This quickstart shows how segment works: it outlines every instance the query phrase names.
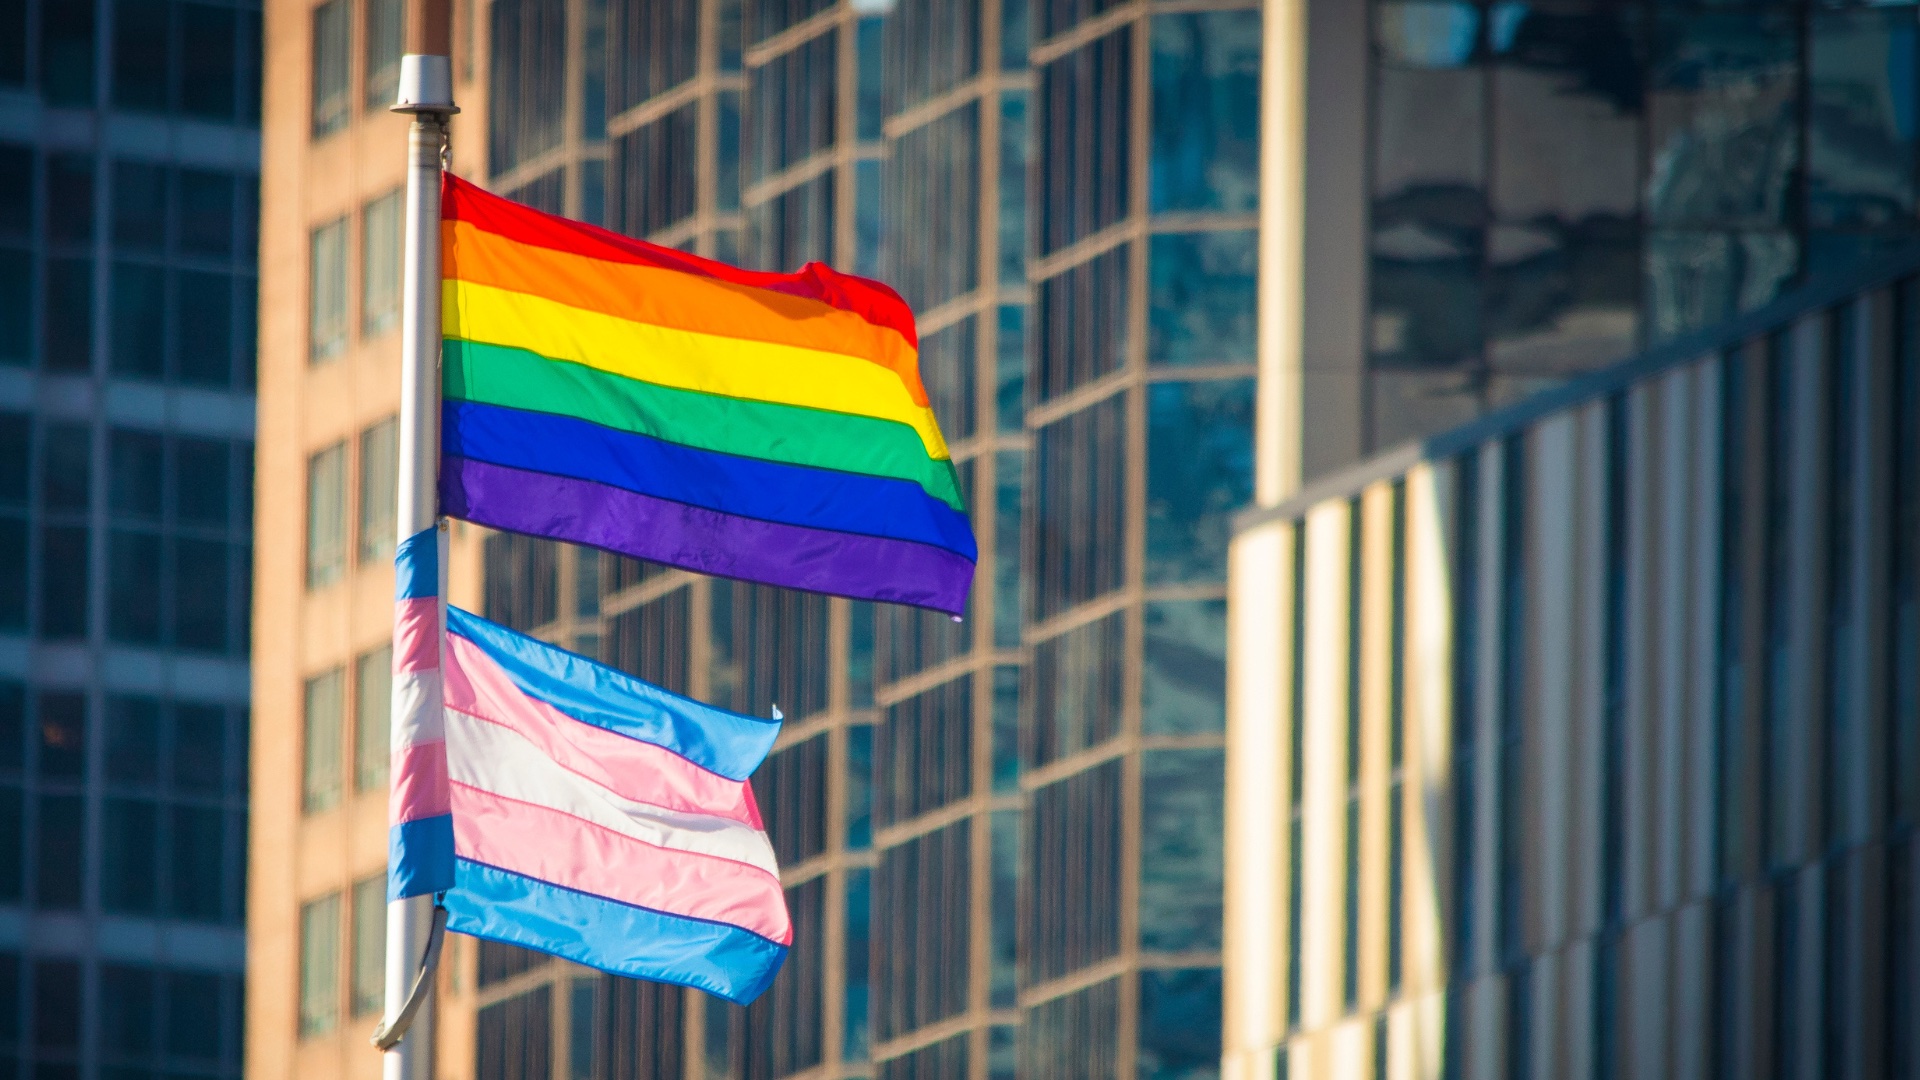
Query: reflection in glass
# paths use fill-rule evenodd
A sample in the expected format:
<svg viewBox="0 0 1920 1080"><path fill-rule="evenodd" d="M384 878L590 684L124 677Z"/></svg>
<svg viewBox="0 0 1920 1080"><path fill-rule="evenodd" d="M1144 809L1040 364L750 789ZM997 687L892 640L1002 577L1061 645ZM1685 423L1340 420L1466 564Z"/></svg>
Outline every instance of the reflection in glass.
<svg viewBox="0 0 1920 1080"><path fill-rule="evenodd" d="M1458 0L1412 0L1408 2L1382 2L1376 8L1377 42L1382 60L1390 64L1427 68L1459 67L1469 62L1478 46L1481 16L1476 5ZM1501 4L1503 9L1519 5Z"/></svg>
<svg viewBox="0 0 1920 1080"><path fill-rule="evenodd" d="M995 373L995 393L998 431L1017 432L1024 428L1024 401L1026 364L1025 341L1026 307L1009 305L998 308L998 328Z"/></svg>
<svg viewBox="0 0 1920 1080"><path fill-rule="evenodd" d="M1649 234L1645 253L1649 336L1657 341L1755 308L1772 299L1796 275L1801 247L1794 234L1782 232L1725 232L1662 230Z"/></svg>
<svg viewBox="0 0 1920 1080"><path fill-rule="evenodd" d="M1251 230L1211 233L1162 234L1151 237L1149 255L1148 356L1151 363L1180 365L1254 362L1257 261L1257 231Z"/></svg>
<svg viewBox="0 0 1920 1080"><path fill-rule="evenodd" d="M869 1054L870 994L870 978L871 870L864 868L848 869L846 878L845 923L843 1060L864 1062Z"/></svg>
<svg viewBox="0 0 1920 1080"><path fill-rule="evenodd" d="M1024 451L999 451L995 456L995 514L993 599L994 645L1000 648L1016 647L1020 644L1022 619L1020 582L1022 502Z"/></svg>
<svg viewBox="0 0 1920 1080"><path fill-rule="evenodd" d="M1118 735L1124 706L1126 655L1126 624L1124 612L1117 612L1037 644L1033 651L1030 691L1031 718L1022 755L1024 766L1037 768L1102 743Z"/></svg>
<svg viewBox="0 0 1920 1080"><path fill-rule="evenodd" d="M1252 495L1254 379L1153 384L1148 402L1146 579L1151 583L1224 580L1232 514L1246 504Z"/></svg>
<svg viewBox="0 0 1920 1080"><path fill-rule="evenodd" d="M1028 114L1028 93L1023 90L1005 92L1001 100L999 203L999 276L1002 283L1017 284L1026 281L1027 221L1026 187L1030 145Z"/></svg>
<svg viewBox="0 0 1920 1080"><path fill-rule="evenodd" d="M1218 748L1147 751L1143 756L1140 909L1140 943L1144 949L1191 950L1218 948L1221 940L1224 804L1224 750Z"/></svg>
<svg viewBox="0 0 1920 1080"><path fill-rule="evenodd" d="M1016 1005L1018 968L1017 943L1018 936L1017 907L1021 866L1021 816L1018 810L994 811L991 817L991 940L990 1005L996 1008Z"/></svg>
<svg viewBox="0 0 1920 1080"><path fill-rule="evenodd" d="M1142 1080L1199 1080L1216 1076L1221 1050L1219 1021L1222 989L1221 970L1214 968L1143 971L1141 975L1139 1062L1137 1076Z"/></svg>
<svg viewBox="0 0 1920 1080"><path fill-rule="evenodd" d="M1490 233L1487 327L1492 365L1503 374L1564 376L1600 367L1633 351L1637 338L1641 277L1637 226L1629 219L1597 216L1578 223L1544 220L1530 226L1496 226Z"/></svg>
<svg viewBox="0 0 1920 1080"><path fill-rule="evenodd" d="M1813 15L1808 59L1807 154L1808 216L1812 225L1882 227L1908 224L1914 208L1916 94L1915 77L1916 24L1910 10L1819 13Z"/></svg>
<svg viewBox="0 0 1920 1080"><path fill-rule="evenodd" d="M1640 29L1620 14L1554 15L1533 13L1523 19L1510 49L1500 55L1491 75L1493 213L1501 220L1516 222L1557 221L1569 227L1594 218L1631 219L1637 212L1641 162L1644 67L1637 44Z"/></svg>
<svg viewBox="0 0 1920 1080"><path fill-rule="evenodd" d="M1789 15L1717 12L1708 14L1667 15L1658 22L1650 93L1651 158L1646 197L1648 217L1655 225L1762 229L1786 225L1792 210L1788 199L1801 153L1798 126L1800 66L1798 29Z"/></svg>
<svg viewBox="0 0 1920 1080"><path fill-rule="evenodd" d="M1145 629L1142 687L1142 733L1175 735L1222 732L1225 728L1226 600L1149 601L1144 609Z"/></svg>
<svg viewBox="0 0 1920 1080"><path fill-rule="evenodd" d="M1249 212L1256 207L1258 191L1258 119L1261 16L1258 9L1158 16L1151 22L1153 118L1149 171L1149 203L1152 210Z"/></svg>

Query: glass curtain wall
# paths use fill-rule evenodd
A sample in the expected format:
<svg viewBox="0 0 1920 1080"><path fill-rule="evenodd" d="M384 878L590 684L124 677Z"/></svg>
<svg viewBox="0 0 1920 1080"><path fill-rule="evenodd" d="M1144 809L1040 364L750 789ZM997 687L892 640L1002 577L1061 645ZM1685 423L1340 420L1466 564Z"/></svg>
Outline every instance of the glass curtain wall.
<svg viewBox="0 0 1920 1080"><path fill-rule="evenodd" d="M1636 350L1760 307L1796 282L1849 266L1916 235L1916 31L1913 5L1757 3L1731 8L1701 3L1474 3L1463 0L1373 0L1372 13L1369 371L1371 448L1435 431Z"/></svg>

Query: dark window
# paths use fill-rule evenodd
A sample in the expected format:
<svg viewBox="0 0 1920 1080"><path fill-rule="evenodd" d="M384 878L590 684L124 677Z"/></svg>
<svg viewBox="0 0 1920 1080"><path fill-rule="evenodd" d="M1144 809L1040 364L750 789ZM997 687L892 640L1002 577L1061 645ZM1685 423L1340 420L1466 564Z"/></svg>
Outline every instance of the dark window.
<svg viewBox="0 0 1920 1080"><path fill-rule="evenodd" d="M1892 432L1891 489L1886 510L1889 524L1887 669L1889 709L1886 761L1890 818L1905 825L1920 824L1920 667L1910 660L1920 653L1920 294L1911 280L1897 289L1892 392L1888 397Z"/></svg>
<svg viewBox="0 0 1920 1080"><path fill-rule="evenodd" d="M874 908L874 1038L883 1042L967 1010L971 941L972 887L970 821L965 819L882 852L874 881L878 901Z"/></svg>
<svg viewBox="0 0 1920 1080"><path fill-rule="evenodd" d="M562 144L567 60L566 4L561 0L496 0L491 9L492 63L490 85L495 93L489 109L489 167L497 176Z"/></svg>
<svg viewBox="0 0 1920 1080"><path fill-rule="evenodd" d="M329 0L312 10L312 71L311 132L315 139L346 127L351 113L351 82L352 0Z"/></svg>
<svg viewBox="0 0 1920 1080"><path fill-rule="evenodd" d="M552 1069L551 986L542 985L528 992L479 1009L476 1020L476 1080L547 1080Z"/></svg>
<svg viewBox="0 0 1920 1080"><path fill-rule="evenodd" d="M1220 1020L1222 1003L1222 976L1219 968L1148 970L1140 974L1140 1036L1138 1077L1142 1080L1176 1080L1213 1073L1221 1056Z"/></svg>
<svg viewBox="0 0 1920 1080"><path fill-rule="evenodd" d="M1029 570L1033 586L1032 621L1047 620L1070 607L1118 589L1124 580L1126 537L1125 495L1127 488L1126 394L1118 394L1040 429L1036 434L1035 489L1033 494Z"/></svg>
<svg viewBox="0 0 1920 1080"><path fill-rule="evenodd" d="M896 138L883 168L889 260L886 277L916 310L928 310L972 291L979 281L979 221L982 197L979 157L980 105L970 102ZM966 422L949 433L958 438L972 433L972 408L966 409ZM949 425L958 418L952 412L937 412ZM942 2L941 7L958 10L968 5ZM927 342L923 340L922 362L925 367Z"/></svg>
<svg viewBox="0 0 1920 1080"><path fill-rule="evenodd" d="M1159 16L1151 22L1153 119L1149 173L1149 201L1151 210L1250 212L1256 208L1258 189L1258 117L1261 38L1261 18L1257 9Z"/></svg>
<svg viewBox="0 0 1920 1080"><path fill-rule="evenodd" d="M870 1048L872 953L872 870L863 868L849 868L845 877L845 893L842 1060L866 1061Z"/></svg>
<svg viewBox="0 0 1920 1080"><path fill-rule="evenodd" d="M169 185L173 174L166 166L138 162L118 161L113 165L112 216L112 239L115 247L157 253L165 251Z"/></svg>
<svg viewBox="0 0 1920 1080"><path fill-rule="evenodd" d="M1500 667L1498 769L1498 940L1504 961L1517 963L1526 955L1525 894L1525 840L1530 810L1525 753L1529 630L1527 516L1528 473L1524 435L1509 435L1502 446Z"/></svg>
<svg viewBox="0 0 1920 1080"><path fill-rule="evenodd" d="M639 678L677 693L686 693L688 686L689 589L681 588L606 620L606 636L602 640L602 658L609 664Z"/></svg>
<svg viewBox="0 0 1920 1080"><path fill-rule="evenodd" d="M90 372L92 365L92 261L85 258L48 258L44 265L43 300L44 364L47 370L80 373Z"/></svg>
<svg viewBox="0 0 1920 1080"><path fill-rule="evenodd" d="M876 825L887 826L958 801L972 792L973 676L964 675L888 707L883 722L877 727L875 751Z"/></svg>
<svg viewBox="0 0 1920 1080"><path fill-rule="evenodd" d="M1801 957L1801 910L1798 875L1787 874L1776 878L1772 894L1774 922L1772 927L1771 1044L1772 1075L1777 1080L1786 1080L1799 1074L1801 1053L1801 995L1804 990Z"/></svg>
<svg viewBox="0 0 1920 1080"><path fill-rule="evenodd" d="M1149 583L1225 581L1227 550L1233 514L1251 502L1253 488L1254 379L1155 384L1148 389L1147 442L1146 578Z"/></svg>
<svg viewBox="0 0 1920 1080"><path fill-rule="evenodd" d="M82 881L88 848L84 818L84 798L79 795L42 794L37 799L38 823L37 906L44 910L77 910L82 902Z"/></svg>
<svg viewBox="0 0 1920 1080"><path fill-rule="evenodd" d="M1124 218L1130 209L1133 52L1131 22L1039 69L1037 144L1041 152L1037 180L1039 252L1044 255L1060 250Z"/></svg>
<svg viewBox="0 0 1920 1080"><path fill-rule="evenodd" d="M617 113L655 97L695 76L699 55L700 4L695 0L667 0L653 4L611 4L609 33L612 46L609 57L610 108Z"/></svg>
<svg viewBox="0 0 1920 1080"><path fill-rule="evenodd" d="M528 631L552 621L558 616L558 576L557 547L550 541L509 533L497 533L486 536L483 551L485 591L483 606L485 617L517 630Z"/></svg>
<svg viewBox="0 0 1920 1080"><path fill-rule="evenodd" d="M1142 670L1142 731L1147 734L1184 734L1217 733L1225 731L1226 604L1224 600L1149 601L1144 608L1145 631Z"/></svg>
<svg viewBox="0 0 1920 1080"><path fill-rule="evenodd" d="M1019 1076L1057 1078L1064 1080L1105 1080L1118 1076L1115 1032L1120 1029L1118 981L1112 979L1027 1008L1019 1034Z"/></svg>
<svg viewBox="0 0 1920 1080"><path fill-rule="evenodd" d="M1794 565L1794 456L1798 439L1804 437L1797 424L1796 363L1790 337L1778 331L1767 342L1764 535L1764 675L1761 774L1758 786L1761 814L1757 828L1764 839L1757 847L1771 866L1793 857L1790 845L1794 827L1790 816L1798 812L1782 795L1793 790L1791 771L1802 762L1796 727L1799 716L1792 673L1796 661L1794 628L1798 614L1793 587L1798 574Z"/></svg>
<svg viewBox="0 0 1920 1080"><path fill-rule="evenodd" d="M833 145L836 137L837 87L837 34L824 32L748 71L749 88L746 115L749 127L747 149L750 178L754 183L775 175Z"/></svg>
<svg viewBox="0 0 1920 1080"><path fill-rule="evenodd" d="M614 225L621 231L635 237L646 237L694 215L698 202L698 156L696 149L699 104L691 102L615 139L611 154L614 171Z"/></svg>
<svg viewBox="0 0 1920 1080"><path fill-rule="evenodd" d="M835 248L834 175L828 172L747 209L746 249L749 262L762 270L793 271L808 262L832 262Z"/></svg>
<svg viewBox="0 0 1920 1080"><path fill-rule="evenodd" d="M1016 810L994 811L991 817L991 846L989 1003L994 1008L1011 1007L1016 1003L1019 975L1019 955L1018 951L1019 917L1018 904L1022 870L1022 813Z"/></svg>
<svg viewBox="0 0 1920 1080"><path fill-rule="evenodd" d="M109 370L116 375L158 380L165 374L167 305L166 299L167 273L162 267L135 263L115 262L111 272L110 337Z"/></svg>
<svg viewBox="0 0 1920 1080"><path fill-rule="evenodd" d="M94 103L95 69L96 6L85 0L44 3L40 8L41 44L39 66L42 93L48 104L64 106L89 106Z"/></svg>
<svg viewBox="0 0 1920 1080"><path fill-rule="evenodd" d="M46 526L40 530L41 557L39 578L40 592L40 632L48 639L77 639L86 637L88 625L88 563L89 531L86 527Z"/></svg>
<svg viewBox="0 0 1920 1080"><path fill-rule="evenodd" d="M1034 645L1027 699L1033 708L1021 760L1029 767L1036 768L1106 742L1119 732L1123 713L1127 660L1125 612L1117 612Z"/></svg>
<svg viewBox="0 0 1920 1080"><path fill-rule="evenodd" d="M481 987L492 985L546 964L552 959L550 955L504 943L483 940L478 943L476 970L476 983Z"/></svg>
<svg viewBox="0 0 1920 1080"><path fill-rule="evenodd" d="M112 102L117 108L164 113L170 106L171 5L164 0L116 0L113 6Z"/></svg>
<svg viewBox="0 0 1920 1080"><path fill-rule="evenodd" d="M104 910L120 914L151 915L158 912L158 886L159 815L157 805L151 800L131 798L106 798L103 805L101 872L101 902Z"/></svg>
<svg viewBox="0 0 1920 1080"><path fill-rule="evenodd" d="M1037 403L1043 403L1125 367L1129 348L1129 245L1122 245L1038 282L1033 389Z"/></svg>
<svg viewBox="0 0 1920 1080"><path fill-rule="evenodd" d="M825 596L761 585L715 582L711 588L710 697L740 712L766 716L777 706L791 722L813 715L828 707L829 633L830 601Z"/></svg>
<svg viewBox="0 0 1920 1080"><path fill-rule="evenodd" d="M1149 751L1143 755L1142 840L1139 922L1142 948L1175 951L1195 951L1220 948L1224 870L1222 839L1224 831L1224 751L1219 749L1172 749Z"/></svg>
<svg viewBox="0 0 1920 1080"><path fill-rule="evenodd" d="M1477 450L1461 455L1456 464L1458 487L1455 530L1451 724L1454 791L1451 836L1455 906L1451 938L1456 961L1451 966L1451 978L1461 982L1474 973L1476 943L1475 925L1478 905L1476 835L1478 787L1477 765L1481 615L1481 460Z"/></svg>
<svg viewBox="0 0 1920 1080"><path fill-rule="evenodd" d="M1023 909L1026 913L1027 975L1029 983L1043 982L1086 967L1116 954L1120 948L1120 915L1116 901L1121 893L1122 766L1119 761L1110 761L1032 792L1023 877Z"/></svg>
<svg viewBox="0 0 1920 1080"><path fill-rule="evenodd" d="M238 70L238 48L244 28L253 30L252 16L229 7L184 2L178 7L181 28L180 109L186 115L221 122L234 122L241 95L239 78L257 79L257 74L249 70L243 77Z"/></svg>
<svg viewBox="0 0 1920 1080"><path fill-rule="evenodd" d="M756 800L762 811L777 858L782 865L797 864L826 851L828 737L823 734L785 748L769 756L752 778Z"/></svg>
<svg viewBox="0 0 1920 1080"><path fill-rule="evenodd" d="M78 961L39 959L31 964L33 1045L36 1050L79 1050L82 1019L82 969Z"/></svg>
<svg viewBox="0 0 1920 1080"><path fill-rule="evenodd" d="M885 112L893 115L953 88L976 74L980 63L980 3L976 0L906 0L893 8L885 23Z"/></svg>
<svg viewBox="0 0 1920 1080"><path fill-rule="evenodd" d="M405 0L368 0L366 15L364 73L365 81L364 106L370 110L383 110L396 102L401 59L405 46L404 38L406 9Z"/></svg>

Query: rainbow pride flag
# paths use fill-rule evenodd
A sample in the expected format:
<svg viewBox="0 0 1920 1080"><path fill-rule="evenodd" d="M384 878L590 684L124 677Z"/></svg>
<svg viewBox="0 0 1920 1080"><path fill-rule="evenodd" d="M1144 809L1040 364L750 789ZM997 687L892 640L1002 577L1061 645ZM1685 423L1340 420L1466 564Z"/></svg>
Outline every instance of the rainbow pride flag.
<svg viewBox="0 0 1920 1080"><path fill-rule="evenodd" d="M919 375L916 332L910 308L886 286L813 263L791 275L746 271L543 213L492 195L448 174L443 185L444 326L441 503L443 513L505 530L568 541L705 573L862 599L962 612L978 555L953 466Z"/></svg>

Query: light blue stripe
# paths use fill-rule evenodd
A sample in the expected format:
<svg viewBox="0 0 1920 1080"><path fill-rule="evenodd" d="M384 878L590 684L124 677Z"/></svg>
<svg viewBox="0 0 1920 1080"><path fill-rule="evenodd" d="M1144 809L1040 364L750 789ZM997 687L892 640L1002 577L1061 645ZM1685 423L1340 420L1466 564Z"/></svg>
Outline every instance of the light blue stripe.
<svg viewBox="0 0 1920 1080"><path fill-rule="evenodd" d="M745 1006L769 987L789 949L740 927L662 913L562 887L465 859L457 860L455 887L446 896L449 930L530 948L615 974L694 987Z"/></svg>
<svg viewBox="0 0 1920 1080"><path fill-rule="evenodd" d="M454 876L454 833L451 813L413 820L389 828L389 900L441 892L452 887Z"/></svg>
<svg viewBox="0 0 1920 1080"><path fill-rule="evenodd" d="M476 644L524 692L579 721L664 748L712 772L734 780L746 780L767 756L780 730L780 723L725 711L670 692L583 657L510 630L451 605L447 608L448 630Z"/></svg>
<svg viewBox="0 0 1920 1080"><path fill-rule="evenodd" d="M399 545L395 555L396 581L396 600L430 598L438 595L439 582L438 563L439 558L437 528L430 527L409 537Z"/></svg>

